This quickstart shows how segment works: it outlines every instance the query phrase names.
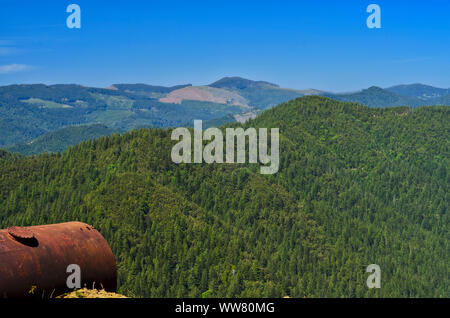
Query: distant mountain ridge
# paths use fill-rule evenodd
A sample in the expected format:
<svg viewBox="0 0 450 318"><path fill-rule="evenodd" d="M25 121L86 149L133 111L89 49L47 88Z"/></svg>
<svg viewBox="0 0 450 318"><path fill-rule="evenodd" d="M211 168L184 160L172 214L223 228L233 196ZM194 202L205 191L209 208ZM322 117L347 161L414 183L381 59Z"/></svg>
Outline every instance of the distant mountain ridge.
<svg viewBox="0 0 450 318"><path fill-rule="evenodd" d="M407 106L413 107L439 105L449 105L450 97L450 89L446 89L438 88L421 84L412 84L408 85L399 85L384 89L379 87L374 86L357 92L340 94L330 93L327 92L319 94L340 101L355 102L372 107L384 107Z"/></svg>
<svg viewBox="0 0 450 318"><path fill-rule="evenodd" d="M413 84L405 85L399 85L386 88L386 90L405 96L414 97L424 100L430 100L430 99L443 97L450 94L450 89L439 88L431 86L418 83Z"/></svg>
<svg viewBox="0 0 450 318"><path fill-rule="evenodd" d="M373 86L355 93L339 94L325 93L320 95L327 97L340 101L345 102L356 102L367 106L374 107L383 107L404 106L408 106L415 107L420 106L424 102L413 97L403 96L393 92L381 88L379 87Z"/></svg>
<svg viewBox="0 0 450 318"><path fill-rule="evenodd" d="M225 77L203 87L190 84L177 85L168 87L144 84L114 84L107 88L98 88L72 84L59 84L55 85L31 84L0 86L0 147L19 150L23 153L28 153L24 146L42 135L72 126L100 124L114 131L124 131L144 127L170 127L192 125L193 119L201 119L211 124L216 123L242 122L255 117L264 110L294 99L307 95L320 95L344 102L354 102L373 107L385 107L404 106L417 107L427 105L450 105L450 89L438 88L421 84L399 85L383 89L375 86L352 93L334 93L311 89L302 90L282 88L278 85L265 81L255 81L239 77ZM54 147L50 146L42 151L53 151ZM98 134L93 134L91 138L96 138Z"/></svg>
<svg viewBox="0 0 450 318"><path fill-rule="evenodd" d="M243 89L251 87L266 87L279 88L279 85L271 83L264 81L254 81L246 79L239 77L225 77L207 86L215 87L215 88L238 89Z"/></svg>
<svg viewBox="0 0 450 318"><path fill-rule="evenodd" d="M192 84L178 85L170 87L160 86L156 86L144 84L114 84L109 88L117 90L122 90L128 93L141 94L146 95L154 93L165 94L169 93L175 90L184 88L192 86Z"/></svg>

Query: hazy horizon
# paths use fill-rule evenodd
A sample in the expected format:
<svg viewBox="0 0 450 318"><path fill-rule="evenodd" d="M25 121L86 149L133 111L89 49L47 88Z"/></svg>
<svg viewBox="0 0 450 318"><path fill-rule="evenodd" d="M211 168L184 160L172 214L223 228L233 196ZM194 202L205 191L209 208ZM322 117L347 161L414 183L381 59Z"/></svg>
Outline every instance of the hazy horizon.
<svg viewBox="0 0 450 318"><path fill-rule="evenodd" d="M188 82L184 83L176 83L167 85L163 85L159 83L153 83L131 82L121 82L111 83L106 86L85 85L80 83L71 82L59 83L61 82L55 83L33 82L27 83L13 83L1 85L0 86L21 85L37 85L42 84L47 86L58 85L77 85L85 87L100 88L109 89L112 85L123 84L142 84L152 86L158 86L171 87L179 85L206 86L211 84L220 79L228 77L237 77L254 81L266 81L263 79L256 79L246 78L239 76L222 76L216 80L209 83L204 83L196 84ZM371 85L367 87L362 87L358 89L337 91L324 90L314 87L304 87L300 88L296 87L284 87L275 82L270 82L268 83L279 85L282 89L303 90L316 90L331 93L347 93L358 92L367 89L371 87L379 87L383 89L391 88L396 86L421 85L442 89L450 89L450 87L439 87L425 83L416 82L406 83L400 83L396 84L386 87L382 87L375 85Z"/></svg>

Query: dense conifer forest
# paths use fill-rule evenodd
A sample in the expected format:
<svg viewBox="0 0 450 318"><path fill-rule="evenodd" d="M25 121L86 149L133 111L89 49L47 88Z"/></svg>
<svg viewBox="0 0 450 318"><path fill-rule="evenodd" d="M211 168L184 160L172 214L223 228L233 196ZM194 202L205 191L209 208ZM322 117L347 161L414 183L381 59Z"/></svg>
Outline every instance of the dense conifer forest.
<svg viewBox="0 0 450 318"><path fill-rule="evenodd" d="M115 254L119 272L119 292L132 297L283 297L450 297L449 202L449 186L450 107L418 107L371 108L318 96L307 96L273 107L242 127L280 128L280 170L275 175L260 175L259 164L173 164L170 155L173 144L170 129L141 129L84 142L61 153L27 157L0 151L0 228L16 225L23 226L78 220L92 224L105 236ZM381 289L368 289L366 267L370 264L381 265Z"/></svg>

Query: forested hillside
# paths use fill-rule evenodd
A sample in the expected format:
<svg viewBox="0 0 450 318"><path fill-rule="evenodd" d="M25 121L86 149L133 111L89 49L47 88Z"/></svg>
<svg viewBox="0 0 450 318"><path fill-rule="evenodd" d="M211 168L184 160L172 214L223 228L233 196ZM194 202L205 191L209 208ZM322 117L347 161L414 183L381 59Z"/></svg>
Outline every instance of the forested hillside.
<svg viewBox="0 0 450 318"><path fill-rule="evenodd" d="M211 102L199 100L183 100L179 103L168 103L160 102L160 98L172 91L189 86L185 85L170 87L153 86L141 84L128 85L124 84L117 84L107 89L87 87L79 85L51 85L36 84L32 85L18 85L0 86L0 129L2 133L0 137L0 147L4 148L29 143L35 139L47 133L71 126L101 124L106 126L116 131L125 131L145 127L174 127L183 125L196 119L208 120L222 118L227 115L248 112L250 108L245 106ZM46 150L50 151L51 144ZM91 138L97 137L94 133Z"/></svg>
<svg viewBox="0 0 450 318"><path fill-rule="evenodd" d="M16 145L10 147L6 147L7 151L20 153L26 155L30 155L48 152L54 152L65 151L69 146L74 145L87 140L99 138L113 133L113 130L101 124L95 124L91 125L70 126L56 131L47 133L28 143L24 143Z"/></svg>
<svg viewBox="0 0 450 318"><path fill-rule="evenodd" d="M200 297L205 291L211 297L411 297L450 297L449 264L449 185L450 107L400 107L385 109L371 108L352 103L344 103L318 96L310 96L297 99L266 111L242 127L280 127L280 170L274 175L259 175L259 164L173 164L170 157L171 148L176 142L170 140L171 130L142 129L85 142L59 154L25 157L0 151L0 228L78 220L94 225L110 243L118 263L119 275L119 292L128 296L151 297ZM381 289L367 289L365 268L372 263L381 265Z"/></svg>

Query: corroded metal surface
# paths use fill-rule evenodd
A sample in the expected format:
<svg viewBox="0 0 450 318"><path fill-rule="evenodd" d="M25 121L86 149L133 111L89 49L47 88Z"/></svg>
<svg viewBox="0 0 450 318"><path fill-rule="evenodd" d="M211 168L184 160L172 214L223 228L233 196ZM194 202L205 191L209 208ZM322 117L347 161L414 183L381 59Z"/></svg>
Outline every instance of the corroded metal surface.
<svg viewBox="0 0 450 318"><path fill-rule="evenodd" d="M21 227L11 227L7 229L7 230L9 234L16 238L29 239L33 239L34 237L34 235L31 230Z"/></svg>
<svg viewBox="0 0 450 318"><path fill-rule="evenodd" d="M103 287L108 291L115 291L117 286L117 271L114 256L108 244L101 234L94 228L84 223L76 222L69 222L60 224L28 227L24 228L16 227L0 230L0 298L5 297L9 298L18 297L54 297L62 293L69 291L66 284L67 279L70 274L66 272L69 265L75 264L81 268L81 287L87 286L89 288L95 287L99 288Z"/></svg>

